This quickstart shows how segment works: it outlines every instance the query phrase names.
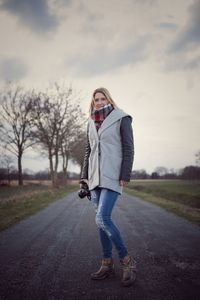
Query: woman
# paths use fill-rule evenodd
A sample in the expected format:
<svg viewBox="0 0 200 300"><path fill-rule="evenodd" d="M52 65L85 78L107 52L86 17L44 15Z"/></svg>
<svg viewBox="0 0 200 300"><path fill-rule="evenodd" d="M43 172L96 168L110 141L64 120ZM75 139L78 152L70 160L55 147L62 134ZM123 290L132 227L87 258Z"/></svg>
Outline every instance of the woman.
<svg viewBox="0 0 200 300"><path fill-rule="evenodd" d="M122 269L122 285L127 286L132 284L136 277L136 262L130 256L124 243L121 235L118 229L111 219L111 213L118 197L122 192L122 188L129 182L132 168L134 151L133 144L133 136L131 124L132 120L131 116L127 114L118 108L107 89L103 88L98 88L93 93L90 108L90 115L87 132L87 142L81 178L83 181L87 182L91 193L91 199L95 206L96 210L96 223L99 228L99 232L103 253L102 262L100 268L97 272L91 274L91 279L98 280L109 277L114 272L114 265L112 257L112 247L113 243L118 253Z"/></svg>

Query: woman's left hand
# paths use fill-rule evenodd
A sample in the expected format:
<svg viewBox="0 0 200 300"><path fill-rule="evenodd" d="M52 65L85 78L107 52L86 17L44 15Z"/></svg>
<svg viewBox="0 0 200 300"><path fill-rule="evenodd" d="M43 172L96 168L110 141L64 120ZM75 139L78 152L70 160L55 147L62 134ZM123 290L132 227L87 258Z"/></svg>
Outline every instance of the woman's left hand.
<svg viewBox="0 0 200 300"><path fill-rule="evenodd" d="M121 180L120 181L120 186L124 187L129 183L127 181Z"/></svg>

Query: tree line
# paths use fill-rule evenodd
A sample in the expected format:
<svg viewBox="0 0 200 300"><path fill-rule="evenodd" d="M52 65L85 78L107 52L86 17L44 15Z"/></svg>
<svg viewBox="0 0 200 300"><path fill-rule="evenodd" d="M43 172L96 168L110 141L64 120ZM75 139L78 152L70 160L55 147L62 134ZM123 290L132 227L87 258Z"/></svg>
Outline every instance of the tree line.
<svg viewBox="0 0 200 300"><path fill-rule="evenodd" d="M1 170L6 170L8 178L14 172L11 169L13 155L17 160L17 168L18 184L23 186L23 177L22 158L27 149L31 148L41 153L43 156L48 157L49 165L49 173L53 186L58 186L58 165L62 164L62 173L63 179L67 179L67 171L69 159L77 162L81 167L86 138L85 131L86 118L81 108L79 96L73 91L72 87L55 83L44 91L26 90L18 85L10 82L3 87L0 92L0 130L1 152L0 158L1 160Z"/></svg>
<svg viewBox="0 0 200 300"><path fill-rule="evenodd" d="M143 169L137 170L132 171L131 178L132 180L137 179L172 179L195 180L200 180L200 167L196 166L187 166L182 169L175 171L172 169L168 170L167 168L163 167L157 167L154 172L150 173L150 174ZM9 184L14 180L18 180L18 170L12 166L12 161L9 156L3 156L3 161L0 160L0 185ZM42 181L51 179L51 175L48 169L42 171L32 172L31 170L25 169L22 174L23 180L31 180ZM66 180L65 174L62 169L61 171L57 172L57 178L58 182L66 183L65 178ZM72 179L79 179L80 175L74 172L69 172L68 170L67 174L67 178ZM64 182L63 181L64 178Z"/></svg>
<svg viewBox="0 0 200 300"><path fill-rule="evenodd" d="M139 170L134 170L131 175L131 179L174 179L193 180L200 180L200 168L199 166L195 166L191 165L184 167L184 168L177 171L176 171L172 169L169 170L165 167L159 167L155 168L154 172L150 173L150 174L143 169Z"/></svg>

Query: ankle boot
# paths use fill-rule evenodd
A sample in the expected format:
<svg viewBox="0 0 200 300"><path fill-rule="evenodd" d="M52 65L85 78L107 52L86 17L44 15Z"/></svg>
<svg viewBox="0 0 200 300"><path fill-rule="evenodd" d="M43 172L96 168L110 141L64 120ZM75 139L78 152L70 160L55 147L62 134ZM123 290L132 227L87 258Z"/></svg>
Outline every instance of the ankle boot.
<svg viewBox="0 0 200 300"><path fill-rule="evenodd" d="M104 279L108 277L114 273L114 264L112 258L104 258L102 261L100 268L97 272L91 274L91 279L96 280L100 280Z"/></svg>
<svg viewBox="0 0 200 300"><path fill-rule="evenodd" d="M129 286L133 284L136 279L136 273L137 271L136 266L136 262L128 255L121 259L120 261L122 268L122 281L123 286Z"/></svg>

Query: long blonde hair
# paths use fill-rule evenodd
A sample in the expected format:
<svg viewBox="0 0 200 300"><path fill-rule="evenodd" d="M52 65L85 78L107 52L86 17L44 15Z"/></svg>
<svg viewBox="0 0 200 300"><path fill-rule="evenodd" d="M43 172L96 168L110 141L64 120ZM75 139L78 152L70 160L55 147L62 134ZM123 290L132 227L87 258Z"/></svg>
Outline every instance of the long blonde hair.
<svg viewBox="0 0 200 300"><path fill-rule="evenodd" d="M95 105L95 99L94 101L95 95L95 94L99 92L100 93L101 93L105 96L109 103L113 105L114 108L118 108L116 104L112 98L109 92L106 88L101 87L96 89L95 89L92 95L92 97L89 110L90 113L90 115L93 110Z"/></svg>

